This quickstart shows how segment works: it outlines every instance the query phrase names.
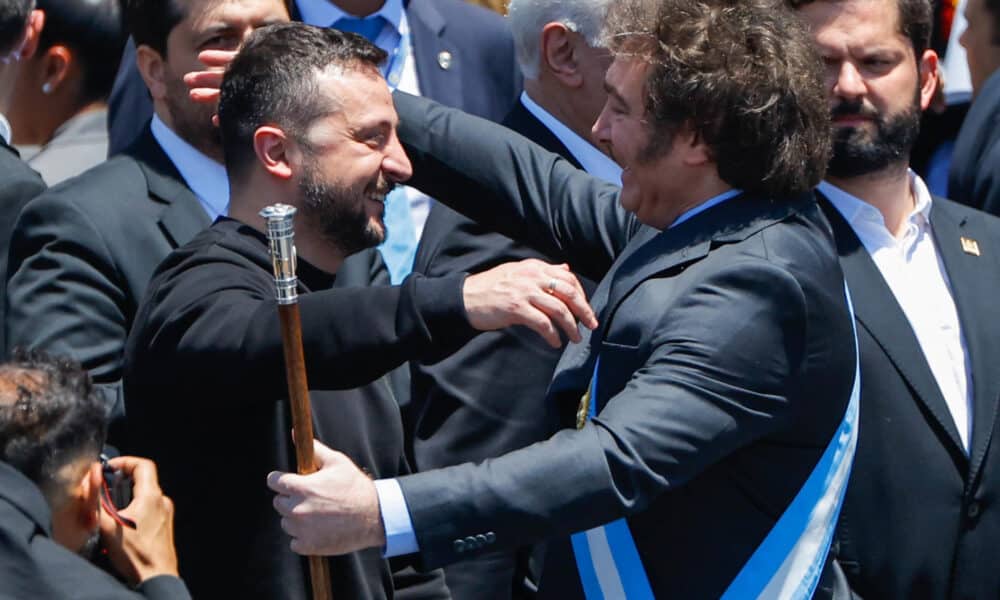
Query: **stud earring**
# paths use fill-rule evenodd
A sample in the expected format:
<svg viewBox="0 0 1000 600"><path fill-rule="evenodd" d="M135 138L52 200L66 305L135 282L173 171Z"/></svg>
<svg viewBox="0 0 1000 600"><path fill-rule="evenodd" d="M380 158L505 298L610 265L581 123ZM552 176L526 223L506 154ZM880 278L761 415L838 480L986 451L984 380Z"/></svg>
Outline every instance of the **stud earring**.
<svg viewBox="0 0 1000 600"><path fill-rule="evenodd" d="M44 94L49 94L53 91L53 87L51 83L49 82L45 82L47 83L44 83L41 89Z"/></svg>

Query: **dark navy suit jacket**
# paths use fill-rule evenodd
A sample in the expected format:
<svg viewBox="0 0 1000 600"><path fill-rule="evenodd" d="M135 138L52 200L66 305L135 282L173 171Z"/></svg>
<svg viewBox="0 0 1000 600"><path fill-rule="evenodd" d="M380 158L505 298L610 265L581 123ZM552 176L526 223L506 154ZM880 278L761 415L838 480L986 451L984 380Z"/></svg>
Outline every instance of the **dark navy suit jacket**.
<svg viewBox="0 0 1000 600"><path fill-rule="evenodd" d="M515 547L626 517L655 594L665 597L718 598L761 542L810 474L843 418L855 372L852 328L844 294L844 282L829 224L811 195L780 201L747 193L710 208L666 233L644 225L620 207L617 187L594 179L517 135L423 100L396 93L402 125L400 137L414 161L413 185L509 235L522 235L550 256L567 260L576 271L601 281L591 300L601 326L563 354L544 401L573 409L590 382L600 356L595 397L600 413L582 431L562 430L550 439L477 465L467 464L399 478L425 565L441 565L492 550ZM566 577L551 597L581 597L578 578ZM545 586L552 566L573 561L556 549L547 557L541 586Z"/></svg>
<svg viewBox="0 0 1000 600"><path fill-rule="evenodd" d="M977 95L966 117L955 143L949 175L948 196L955 201L1000 216L1000 69L986 81Z"/></svg>
<svg viewBox="0 0 1000 600"><path fill-rule="evenodd" d="M992 436L1000 434L1000 372L995 364L1000 351L1000 323L996 318L996 294L1000 284L1000 219L935 196L931 216L934 240L951 287L967 348L973 390L971 452L965 452L956 425L910 324L874 262L846 220L827 201L823 203L834 230L842 267L854 301L861 361L861 396L858 446L837 533L837 558L854 593L863 598L897 599L994 598L1000 594L1000 571L996 567L996 545L1000 537L1000 513L996 500L1000 495L1000 447ZM977 240L980 255L962 250L962 238Z"/></svg>

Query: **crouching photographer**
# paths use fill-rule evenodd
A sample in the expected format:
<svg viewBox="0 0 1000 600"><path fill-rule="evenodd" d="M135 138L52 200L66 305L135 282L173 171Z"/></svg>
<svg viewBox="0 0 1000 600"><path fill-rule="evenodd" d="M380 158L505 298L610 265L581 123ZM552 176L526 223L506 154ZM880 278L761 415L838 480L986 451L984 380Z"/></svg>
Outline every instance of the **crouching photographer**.
<svg viewBox="0 0 1000 600"><path fill-rule="evenodd" d="M0 598L46 599L51 598L143 598L170 599L191 597L178 575L173 538L173 505L159 487L155 465L149 460L132 457L99 459L106 433L105 406L86 373L70 360L52 358L40 352L15 351L11 361L0 366ZM87 560L99 558L107 562L125 584ZM113 496L126 507L117 510Z"/></svg>

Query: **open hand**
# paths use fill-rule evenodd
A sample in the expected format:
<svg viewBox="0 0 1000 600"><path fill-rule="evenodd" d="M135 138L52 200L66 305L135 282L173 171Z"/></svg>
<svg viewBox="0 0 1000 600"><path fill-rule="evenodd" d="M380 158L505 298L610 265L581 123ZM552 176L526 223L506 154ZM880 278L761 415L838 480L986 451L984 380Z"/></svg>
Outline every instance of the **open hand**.
<svg viewBox="0 0 1000 600"><path fill-rule="evenodd" d="M199 53L198 57L200 62L206 66L206 70L190 72L184 75L184 82L188 86L190 98L196 102L212 104L218 102L225 69L236 55L238 51L214 50L206 50Z"/></svg>
<svg viewBox="0 0 1000 600"><path fill-rule="evenodd" d="M519 262L507 263L467 278L463 290L465 306L471 326L482 331L496 330L515 325L526 326L540 334L551 346L557 348L561 346L560 329L573 343L582 340L577 325L577 320L590 329L597 327L597 319L578 280L570 271L568 265L552 265L536 259L528 259Z"/></svg>

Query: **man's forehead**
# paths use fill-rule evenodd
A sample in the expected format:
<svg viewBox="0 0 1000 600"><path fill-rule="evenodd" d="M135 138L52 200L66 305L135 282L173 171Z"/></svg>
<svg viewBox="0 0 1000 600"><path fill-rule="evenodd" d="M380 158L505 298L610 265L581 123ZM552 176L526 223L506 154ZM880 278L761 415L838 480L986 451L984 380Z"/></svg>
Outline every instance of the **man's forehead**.
<svg viewBox="0 0 1000 600"><path fill-rule="evenodd" d="M605 74L605 89L610 93L618 95L624 95L631 90L640 89L645 81L650 66L648 62L637 57L617 54Z"/></svg>
<svg viewBox="0 0 1000 600"><path fill-rule="evenodd" d="M379 72L372 66L359 64L355 65L338 66L332 65L317 75L316 81L319 93L327 95L336 101L345 111L363 113L384 111L388 107L394 116L395 114L390 91L386 82Z"/></svg>
<svg viewBox="0 0 1000 600"><path fill-rule="evenodd" d="M813 31L814 36L819 42L841 40L874 43L908 42L902 31L898 0L819 0L805 5L798 9L800 15Z"/></svg>
<svg viewBox="0 0 1000 600"><path fill-rule="evenodd" d="M184 8L185 21L196 27L202 27L220 24L230 21L248 20L260 16L280 16L287 19L288 13L285 3L281 0L173 0L180 3Z"/></svg>

